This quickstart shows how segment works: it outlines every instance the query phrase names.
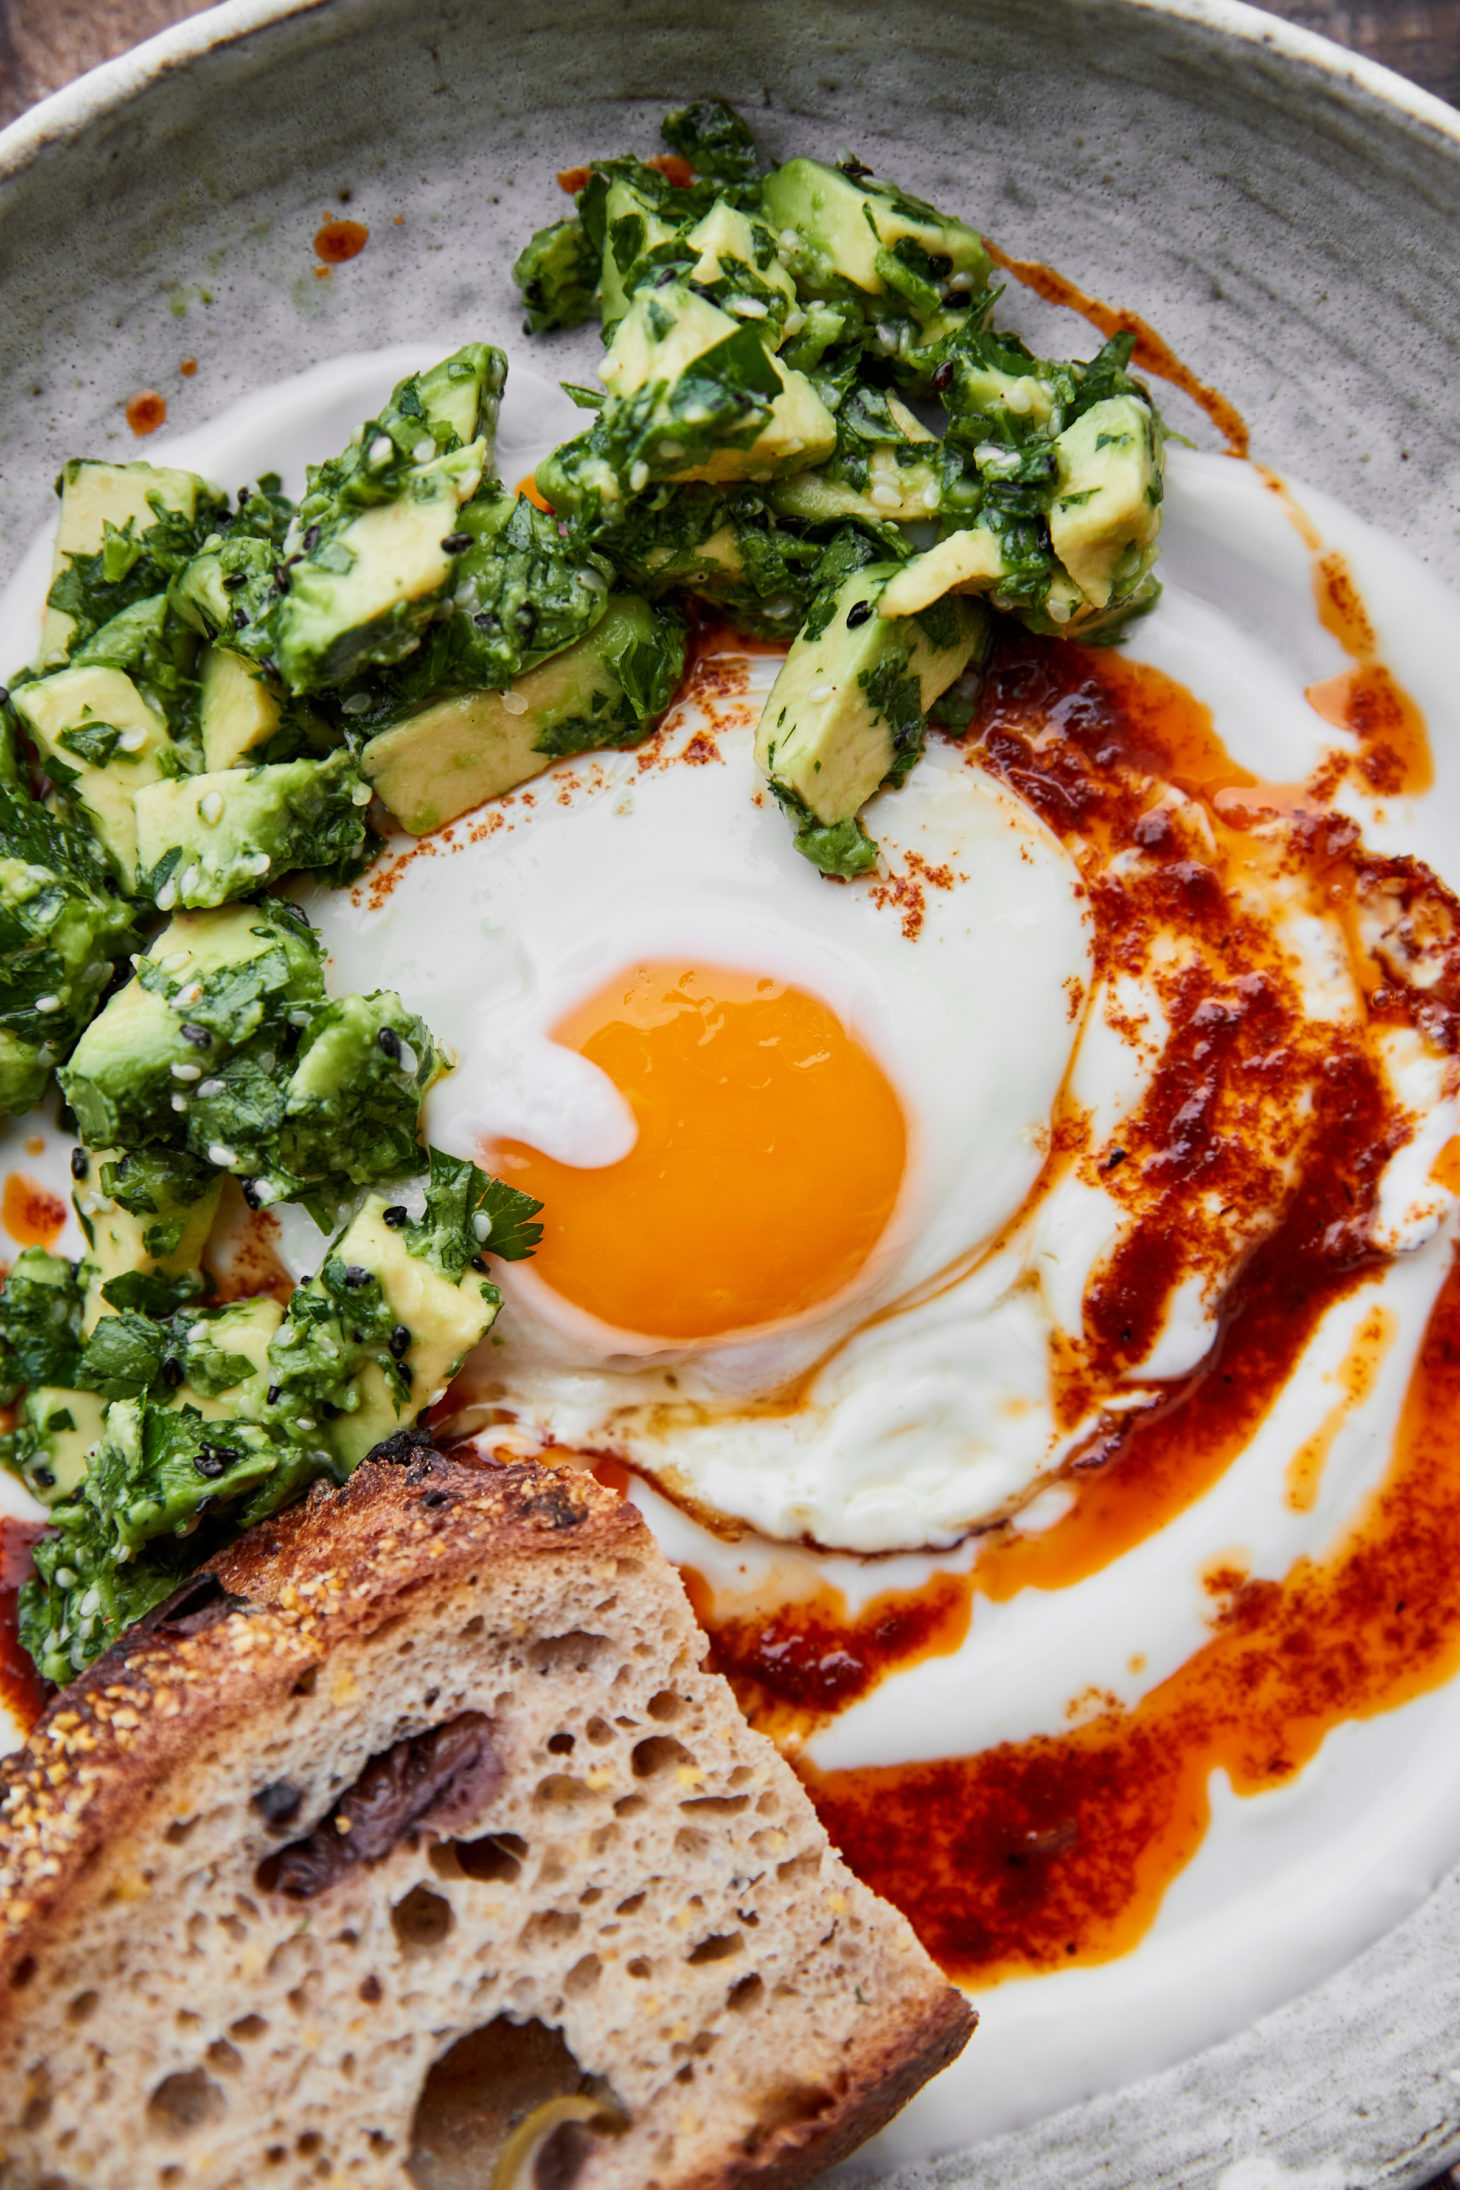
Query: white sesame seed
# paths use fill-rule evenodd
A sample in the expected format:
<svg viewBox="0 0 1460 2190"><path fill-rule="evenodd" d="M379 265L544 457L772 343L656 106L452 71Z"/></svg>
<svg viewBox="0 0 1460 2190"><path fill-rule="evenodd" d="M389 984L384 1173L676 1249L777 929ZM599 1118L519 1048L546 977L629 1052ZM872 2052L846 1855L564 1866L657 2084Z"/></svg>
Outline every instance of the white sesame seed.
<svg viewBox="0 0 1460 2190"><path fill-rule="evenodd" d="M189 1008L201 998L203 991L202 982L193 981L180 990L173 1000L173 1008L178 1009Z"/></svg>
<svg viewBox="0 0 1460 2190"><path fill-rule="evenodd" d="M54 1572L54 1579L57 1586L67 1590L75 1587L78 1577L74 1569L64 1566L58 1566Z"/></svg>
<svg viewBox="0 0 1460 2190"><path fill-rule="evenodd" d="M479 1210L473 1214L471 1222L474 1235L479 1243L485 1242L492 1232L492 1220L486 1211Z"/></svg>
<svg viewBox="0 0 1460 2190"><path fill-rule="evenodd" d="M48 994L36 999L34 1008L40 1013L51 1013L61 1008L62 998L57 994Z"/></svg>
<svg viewBox="0 0 1460 2190"><path fill-rule="evenodd" d="M231 1168L236 1166L239 1160L235 1152L219 1142L209 1145L207 1152L209 1162L220 1168Z"/></svg>
<svg viewBox="0 0 1460 2190"><path fill-rule="evenodd" d="M402 1038L400 1045L398 1061L402 1071L409 1077L414 1077L418 1069L419 1061L415 1052L410 1044Z"/></svg>
<svg viewBox="0 0 1460 2190"><path fill-rule="evenodd" d="M172 1076L180 1082L188 1083L198 1080L201 1075L199 1066L186 1063L173 1063L170 1069Z"/></svg>
<svg viewBox="0 0 1460 2190"><path fill-rule="evenodd" d="M884 510L890 510L900 506L902 498L898 488L885 480L880 480L870 487L869 499L877 507Z"/></svg>
<svg viewBox="0 0 1460 2190"><path fill-rule="evenodd" d="M170 877L157 894L155 902L159 910L170 911L176 905L178 892L176 881Z"/></svg>
<svg viewBox="0 0 1460 2190"><path fill-rule="evenodd" d="M146 743L147 733L141 728L133 727L121 732L117 740L117 750L130 753L140 750Z"/></svg>
<svg viewBox="0 0 1460 2190"><path fill-rule="evenodd" d="M251 855L242 862L246 872L260 876L268 872L271 866L271 855L266 852L260 851Z"/></svg>
<svg viewBox="0 0 1460 2190"><path fill-rule="evenodd" d="M935 481L925 486L921 497L924 508L931 512L939 508L941 500L941 490L939 484Z"/></svg>
<svg viewBox="0 0 1460 2190"><path fill-rule="evenodd" d="M763 301L747 296L735 296L727 301L726 309L740 318L759 320L768 316L768 307Z"/></svg>
<svg viewBox="0 0 1460 2190"><path fill-rule="evenodd" d="M201 1097L212 1097L224 1093L225 1083L221 1078L214 1077L202 1082L196 1089L196 1093Z"/></svg>
<svg viewBox="0 0 1460 2190"><path fill-rule="evenodd" d="M355 785L351 793L352 803L358 808L369 804L372 794L370 786L362 782Z"/></svg>
<svg viewBox="0 0 1460 2190"><path fill-rule="evenodd" d="M529 703L527 697L514 689L509 689L502 692L501 701L504 710L515 717L523 715L528 711Z"/></svg>
<svg viewBox="0 0 1460 2190"><path fill-rule="evenodd" d="M650 474L647 463L641 460L634 464L629 475L630 492L638 493L647 486Z"/></svg>
<svg viewBox="0 0 1460 2190"><path fill-rule="evenodd" d="M198 863L194 862L189 864L182 877L181 884L181 893L185 896L190 896L197 887L202 872Z"/></svg>
<svg viewBox="0 0 1460 2190"><path fill-rule="evenodd" d="M98 1590L93 1586L84 1595L79 1602L78 1609L81 1616L86 1617L92 1615L99 1609L100 1601Z"/></svg>
<svg viewBox="0 0 1460 2190"><path fill-rule="evenodd" d="M577 573L579 581L586 589L593 591L602 591L606 589L607 582L601 573L590 567L585 567Z"/></svg>
<svg viewBox="0 0 1460 2190"><path fill-rule="evenodd" d="M392 454L394 445L389 435L380 433L371 441L367 454L368 461L374 469L386 464Z"/></svg>
<svg viewBox="0 0 1460 2190"><path fill-rule="evenodd" d="M968 272L956 271L949 277L946 285L949 291L966 292L971 291L974 281L973 275Z"/></svg>
<svg viewBox="0 0 1460 2190"><path fill-rule="evenodd" d="M214 825L221 819L224 809L224 797L218 789L211 789L201 798L198 805L198 812L202 820L209 825Z"/></svg>
<svg viewBox="0 0 1460 2190"><path fill-rule="evenodd" d="M178 1113L185 1113L189 1107L189 1101L187 1097L179 1093L174 1093L171 1097L171 1108Z"/></svg>
<svg viewBox="0 0 1460 2190"><path fill-rule="evenodd" d="M671 463L676 461L684 455L683 445L673 440L665 440L658 443L657 454L660 460L667 463Z"/></svg>
<svg viewBox="0 0 1460 2190"><path fill-rule="evenodd" d="M317 1425L315 1418L302 1415L295 1419L295 1426L299 1429L305 1431L313 1430Z"/></svg>
<svg viewBox="0 0 1460 2190"><path fill-rule="evenodd" d="M807 694L808 700L814 704L821 704L834 697L836 689L834 682L825 681L820 682L809 689Z"/></svg>
<svg viewBox="0 0 1460 2190"><path fill-rule="evenodd" d="M783 249L790 251L798 249L800 242L799 232L793 228L787 228L781 232L779 239L780 244Z"/></svg>
<svg viewBox="0 0 1460 2190"><path fill-rule="evenodd" d="M433 439L426 437L417 442L412 448L412 457L417 463L422 463L430 459L435 453L435 443Z"/></svg>
<svg viewBox="0 0 1460 2190"><path fill-rule="evenodd" d="M341 712L348 715L362 714L370 709L371 702L369 695L362 691L348 696L341 703Z"/></svg>

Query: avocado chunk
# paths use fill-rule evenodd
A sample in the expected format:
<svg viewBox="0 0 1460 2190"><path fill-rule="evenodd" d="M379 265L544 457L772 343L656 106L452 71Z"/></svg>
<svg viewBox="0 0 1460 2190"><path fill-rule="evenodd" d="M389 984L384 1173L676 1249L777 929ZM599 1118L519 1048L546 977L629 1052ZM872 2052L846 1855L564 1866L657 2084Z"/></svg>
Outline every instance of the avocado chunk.
<svg viewBox="0 0 1460 2190"><path fill-rule="evenodd" d="M175 766L166 725L120 668L82 666L63 669L12 692L13 709L34 741L63 809L74 815L84 814L108 857L116 879L129 895L136 889L137 853L136 790L163 780Z"/></svg>
<svg viewBox="0 0 1460 2190"><path fill-rule="evenodd" d="M82 1282L72 1264L40 1248L26 1248L17 1256L0 1293L0 1394L8 1406L23 1388L75 1385L80 1358L83 1303Z"/></svg>
<svg viewBox="0 0 1460 2190"><path fill-rule="evenodd" d="M878 299L885 297L916 320L930 320L952 298L971 300L987 290L992 262L978 233L851 162L836 168L811 159L793 159L767 176L761 185L763 210L799 287L811 295L835 298L853 290Z"/></svg>
<svg viewBox="0 0 1460 2190"><path fill-rule="evenodd" d="M769 476L822 462L835 447L835 422L810 381L769 354L752 321L739 321L679 282L637 294L617 331L600 372L611 398L593 431L624 492L637 493L653 479L722 481ZM557 506L551 485L542 480L544 495Z"/></svg>
<svg viewBox="0 0 1460 2190"><path fill-rule="evenodd" d="M402 480L397 498L349 515L348 504L319 519L317 544L291 569L289 589L275 611L276 653L280 674L291 691L307 692L340 682L365 663L397 661L418 643L420 631L437 609L452 573L452 552L442 544L455 533L457 510L476 490L482 478L487 444L477 442L412 468ZM370 446L391 446L381 433Z"/></svg>
<svg viewBox="0 0 1460 2190"><path fill-rule="evenodd" d="M210 645L201 662L200 729L206 771L230 770L271 742L282 724L285 700L263 672L236 653Z"/></svg>
<svg viewBox="0 0 1460 2190"><path fill-rule="evenodd" d="M202 1094L241 1058L272 1095L279 1062L324 998L319 945L307 922L283 901L178 914L135 963L136 975L87 1027L62 1077L63 1090L89 1146L133 1148L156 1142L192 1149L218 1168L230 1168L209 1151L221 1142L220 1095Z"/></svg>
<svg viewBox="0 0 1460 2190"><path fill-rule="evenodd" d="M66 660L68 652L132 601L161 591L195 551L226 505L218 492L195 474L176 468L75 459L65 464L60 481L61 506L38 664L46 669Z"/></svg>
<svg viewBox="0 0 1460 2190"><path fill-rule="evenodd" d="M323 1213L322 1230L335 1221L336 1205L355 1186L408 1177L425 1169L427 1158L418 1143L421 1105L427 1091L448 1065L422 1020L407 1011L396 993L381 990L370 995L354 995L318 1006L306 1026L277 1120L256 1120L253 1135L232 1134L239 1165L252 1171L250 1199L260 1207L279 1200L299 1200Z"/></svg>
<svg viewBox="0 0 1460 2190"><path fill-rule="evenodd" d="M87 1176L74 1187L72 1198L87 1245L87 1288L82 1330L90 1333L107 1308L163 1316L204 1292L201 1257L218 1208L222 1176L186 1151L154 1147L127 1153L101 1150L90 1153Z"/></svg>
<svg viewBox="0 0 1460 2190"><path fill-rule="evenodd" d="M684 278L734 319L755 322L769 348L780 349L789 321L805 319L798 306L794 281L777 255L774 237L764 223L720 198L683 239L691 261Z"/></svg>
<svg viewBox="0 0 1460 2190"><path fill-rule="evenodd" d="M700 201L691 193L680 189L658 171L631 159L604 163L578 201L586 235L600 241L599 292L605 341L625 315L637 284L656 270L660 252L674 253L678 236Z"/></svg>
<svg viewBox="0 0 1460 2190"><path fill-rule="evenodd" d="M770 504L779 516L818 525L854 519L870 525L925 520L941 507L943 471L942 453L936 438L895 395L858 382L836 409L836 449L826 464L772 484L767 493Z"/></svg>
<svg viewBox="0 0 1460 2190"><path fill-rule="evenodd" d="M115 960L135 943L131 907L108 888L107 865L93 842L33 802L16 786L0 783L0 1112L15 1113L28 1109L42 1095L55 1065L66 1057L92 1015Z"/></svg>
<svg viewBox="0 0 1460 2190"><path fill-rule="evenodd" d="M336 1474L348 1473L369 1450L438 1400L470 1350L491 1326L501 1304L497 1287L484 1277L486 1250L511 1260L532 1254L541 1232L532 1221L540 1205L465 1162L432 1150L423 1216L412 1224L405 1208L371 1196L330 1249L316 1276L292 1295L287 1323L270 1351L278 1415L303 1423L328 1446Z"/></svg>
<svg viewBox="0 0 1460 2190"><path fill-rule="evenodd" d="M302 759L245 769L227 769L156 784L144 790L135 801L139 887L163 912L182 907L213 907L262 888L265 878L346 859L363 844L370 790L345 752L320 760Z"/></svg>
<svg viewBox="0 0 1460 2190"><path fill-rule="evenodd" d="M534 233L515 262L511 273L524 299L527 333L538 333L576 326L595 316L602 255L591 245L581 220L575 218L554 223Z"/></svg>
<svg viewBox="0 0 1460 2190"><path fill-rule="evenodd" d="M1105 611L1113 596L1129 597L1141 586L1154 561L1161 520L1162 484L1160 457L1150 407L1128 395L1097 403L1056 438L1057 479L1049 515L1051 543L1065 569L1091 607Z"/></svg>
<svg viewBox="0 0 1460 2190"><path fill-rule="evenodd" d="M912 617L883 614L884 589L898 574L898 565L874 564L854 572L829 596L822 596L793 646L767 700L757 735L756 760L774 792L797 815L829 830L847 823L882 784L901 780L922 755L928 706L963 672L975 652L987 642L987 614L980 604L951 597Z"/></svg>
<svg viewBox="0 0 1460 2190"><path fill-rule="evenodd" d="M471 343L429 370L399 383L380 415L366 423L342 455L309 470L307 491L300 505L301 547L274 575L279 597L270 608L258 598L259 574L251 562L237 590L254 596L220 617L229 571L201 572L187 584L196 610L221 645L250 634L257 660L270 634L278 672L290 692L307 692L340 683L364 665L398 661L418 644L421 630L441 606L452 575L457 512L475 493L490 465L493 433L507 366L500 350Z"/></svg>
<svg viewBox="0 0 1460 2190"><path fill-rule="evenodd" d="M46 1505L72 1492L85 1476L88 1454L102 1435L106 1402L95 1393L62 1387L36 1386L25 1392L14 1432L10 1436L7 1462L36 1497Z"/></svg>
<svg viewBox="0 0 1460 2190"><path fill-rule="evenodd" d="M443 699L371 740L360 757L361 770L393 815L411 834L422 835L539 773L563 755L641 742L670 702L682 671L686 633L682 618L632 595L615 595L589 635L520 678L510 692L472 691Z"/></svg>

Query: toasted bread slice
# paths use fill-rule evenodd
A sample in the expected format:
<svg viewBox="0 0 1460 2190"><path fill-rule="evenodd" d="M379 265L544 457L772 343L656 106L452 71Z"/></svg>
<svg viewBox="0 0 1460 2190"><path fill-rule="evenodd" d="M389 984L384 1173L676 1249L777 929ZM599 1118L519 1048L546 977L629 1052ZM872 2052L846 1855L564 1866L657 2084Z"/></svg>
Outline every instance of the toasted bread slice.
<svg viewBox="0 0 1460 2190"><path fill-rule="evenodd" d="M798 1781L701 1662L706 1648L679 1582L631 1506L580 1473L462 1463L425 1450L398 1464L374 1462L241 1542L61 1694L0 1778L0 2180L7 2190L246 2190L332 2181L402 2190L680 2190L797 2184L855 2148L963 2047L975 2018L896 1914L854 1879L832 1850Z"/></svg>

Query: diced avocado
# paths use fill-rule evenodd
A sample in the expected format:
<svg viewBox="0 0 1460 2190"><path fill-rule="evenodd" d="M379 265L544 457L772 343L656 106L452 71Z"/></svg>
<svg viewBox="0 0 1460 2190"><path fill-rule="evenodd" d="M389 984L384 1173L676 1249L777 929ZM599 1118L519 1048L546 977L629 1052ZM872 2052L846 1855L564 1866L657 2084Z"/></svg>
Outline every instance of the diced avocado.
<svg viewBox="0 0 1460 2190"><path fill-rule="evenodd" d="M646 254L676 238L679 228L677 195L650 169L641 176L624 172L632 163L614 163L617 170L609 181L602 211L604 243L600 267L600 303L605 339L617 325L629 307L630 292L625 283Z"/></svg>
<svg viewBox="0 0 1460 2190"><path fill-rule="evenodd" d="M204 1291L200 1259L217 1211L222 1175L181 1151L155 1148L128 1153L99 1150L91 1154L87 1177L76 1185L72 1197L88 1248L88 1282L83 1329L89 1333L107 1309L163 1315Z"/></svg>
<svg viewBox="0 0 1460 2190"><path fill-rule="evenodd" d="M721 198L686 235L685 244L695 258L685 278L699 289L709 291L713 300L732 318L756 322L769 346L779 349L789 316L798 312L795 284L777 255L773 236L762 223Z"/></svg>
<svg viewBox="0 0 1460 2190"><path fill-rule="evenodd" d="M1007 570L1001 541L987 526L977 524L954 532L904 565L887 583L881 595L880 612L885 617L914 617L947 595L964 592L993 593Z"/></svg>
<svg viewBox="0 0 1460 2190"><path fill-rule="evenodd" d="M274 688L263 671L248 664L241 655L210 645L201 659L200 729L207 771L233 769L249 754L268 744L280 727L284 708L283 695Z"/></svg>
<svg viewBox="0 0 1460 2190"><path fill-rule="evenodd" d="M137 977L115 995L87 1028L60 1079L84 1140L93 1146L131 1148L156 1141L190 1145L209 1162L219 1120L200 1091L212 1086L234 1055L304 1024L323 997L319 946L311 930L280 900L177 915L137 963ZM277 1078L275 1055L272 1070L259 1062L271 1085Z"/></svg>
<svg viewBox="0 0 1460 2190"><path fill-rule="evenodd" d="M848 284L874 298L892 294L895 303L921 321L940 311L948 295L963 298L986 289L992 265L981 237L967 226L850 164L835 168L810 159L794 159L765 177L761 187L765 216L800 287L815 295L838 296Z"/></svg>
<svg viewBox="0 0 1460 2190"><path fill-rule="evenodd" d="M501 1299L495 1287L470 1270L459 1276L413 1248L410 1232L386 1221L387 1204L372 1195L332 1247L321 1270L292 1297L288 1321L271 1348L271 1366L286 1408L309 1396L322 1334L326 1359L348 1382L334 1385L341 1414L310 1429L330 1450L340 1473L353 1468L372 1448L440 1397L467 1354L494 1322Z"/></svg>
<svg viewBox="0 0 1460 2190"><path fill-rule="evenodd" d="M133 794L169 774L170 740L165 725L122 670L85 666L63 669L14 691L11 703L37 747L64 804L83 807L122 887L130 894L137 884L137 825Z"/></svg>
<svg viewBox="0 0 1460 2190"><path fill-rule="evenodd" d="M423 834L530 778L566 754L639 742L668 704L682 669L685 633L681 619L631 594L613 596L601 621L584 639L520 678L510 692L468 692L438 702L372 740L360 755L361 770L392 813L411 834Z"/></svg>
<svg viewBox="0 0 1460 2190"><path fill-rule="evenodd" d="M277 544L252 534L230 532L210 535L172 584L169 597L178 616L195 632L232 654L259 665L272 660L276 642L273 619L286 573Z"/></svg>
<svg viewBox="0 0 1460 2190"><path fill-rule="evenodd" d="M27 1110L43 1091L53 1066L64 1058L93 1013L116 958L134 942L130 906L109 888L105 864L94 842L36 805L17 787L0 784L0 1112Z"/></svg>
<svg viewBox="0 0 1460 2190"><path fill-rule="evenodd" d="M487 444L477 442L415 468L397 499L340 519L292 569L289 588L276 611L277 658L280 674L291 691L303 692L340 682L364 663L396 661L417 643L419 631L438 605L452 573L452 551L442 545L455 531L457 509L480 485Z"/></svg>
<svg viewBox="0 0 1460 2190"><path fill-rule="evenodd" d="M923 520L940 508L942 486L941 450L935 437L897 397L859 384L842 402L836 414L837 449L826 465L771 484L767 497L776 514L819 525L854 518L871 524Z"/></svg>
<svg viewBox="0 0 1460 2190"><path fill-rule="evenodd" d="M193 1408L206 1420L215 1422L240 1417L257 1419L263 1416L270 1381L269 1348L283 1321L284 1307L270 1296L257 1296L210 1309L191 1311L176 1320L187 1330L179 1355L184 1380L171 1395L172 1406Z"/></svg>
<svg viewBox="0 0 1460 2190"><path fill-rule="evenodd" d="M1133 593L1153 564L1161 521L1162 479L1150 407L1128 395L1097 403L1055 439L1058 479L1049 514L1051 542L1062 564L1092 607L1103 611L1114 596Z"/></svg>
<svg viewBox="0 0 1460 2190"><path fill-rule="evenodd" d="M71 1264L41 1248L26 1248L17 1255L0 1294L0 1395L8 1405L23 1387L70 1386L76 1382L80 1356L83 1297L81 1280Z"/></svg>
<svg viewBox="0 0 1460 2190"><path fill-rule="evenodd" d="M596 293L601 272L601 255L592 247L580 219L561 220L534 233L511 269L524 300L527 332L537 333L576 326L593 317L597 309Z"/></svg>
<svg viewBox="0 0 1460 2190"><path fill-rule="evenodd" d="M138 558L138 542L166 511L190 520L217 505L217 493L192 472L138 462L124 465L81 459L67 462L61 479L61 508L54 549L52 592L80 560L100 556L110 538L118 542L111 555L112 569L99 574L107 583L118 584ZM39 656L39 666L50 667L64 660L77 627L75 616L62 606L48 602Z"/></svg>
<svg viewBox="0 0 1460 2190"><path fill-rule="evenodd" d="M371 795L349 755L341 751L321 761L304 759L245 769L227 769L155 784L141 793L135 803L139 888L163 910L214 906L261 889L265 877L277 877L300 868L325 866L358 850L364 838L363 810Z"/></svg>
<svg viewBox="0 0 1460 2190"><path fill-rule="evenodd" d="M334 1204L354 1186L403 1179L425 1169L427 1158L418 1144L421 1104L428 1089L449 1065L423 1021L407 1011L396 993L383 991L351 996L318 1007L302 1037L297 1062L284 1090L282 1116L266 1148L248 1148L243 1158L252 1172L252 1199L261 1207L279 1198L328 1202L326 1227L334 1221Z"/></svg>
<svg viewBox="0 0 1460 2190"><path fill-rule="evenodd" d="M439 449L470 444L481 437L485 440L484 465L490 461L506 374L506 356L493 346L478 342L465 345L415 378L415 392L427 427ZM393 399L403 422L415 416L398 388ZM380 422L391 431L396 422L388 411ZM411 450L419 458L419 447Z"/></svg>
<svg viewBox="0 0 1460 2190"><path fill-rule="evenodd" d="M47 1504L72 1492L85 1475L87 1456L102 1434L107 1403L94 1392L38 1385L25 1393L15 1436L15 1451L21 1474L34 1495Z"/></svg>
<svg viewBox="0 0 1460 2190"><path fill-rule="evenodd" d="M769 782L792 797L816 822L831 828L850 819L885 781L900 779L921 755L927 706L962 672L987 628L983 609L960 599L941 601L921 616L888 616L883 610L886 586L898 574L898 565L878 564L855 571L817 611L791 649L767 700L757 735L756 760Z"/></svg>

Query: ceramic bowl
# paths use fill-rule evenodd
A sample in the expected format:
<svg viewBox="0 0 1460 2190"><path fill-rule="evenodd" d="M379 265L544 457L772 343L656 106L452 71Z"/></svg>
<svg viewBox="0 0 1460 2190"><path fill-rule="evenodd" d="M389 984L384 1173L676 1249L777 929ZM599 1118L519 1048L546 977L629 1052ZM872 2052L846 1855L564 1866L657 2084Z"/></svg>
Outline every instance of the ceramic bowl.
<svg viewBox="0 0 1460 2190"><path fill-rule="evenodd" d="M0 578L50 509L49 484L66 454L144 454L125 423L125 400L142 387L164 391L178 427L313 362L471 321L500 338L519 318L506 270L520 239L565 206L553 177L566 162L650 142L664 104L713 90L750 111L769 151L857 152L986 227L1007 252L1069 269L1087 289L1139 312L1247 417L1256 455L1336 495L1460 583L1460 414L1455 403L1460 116L1397 78L1248 7L1203 0L706 0L229 0L46 101L0 137ZM1006 2190L1220 2185L1220 2190L1343 2190L1427 2182L1460 2145L1460 1879L1454 1878L1337 1976L1227 2042L1143 2082L895 2179ZM371 229L368 253L321 279L311 244L323 214L347 211ZM1177 401L1171 416L1196 441L1216 445L1204 417ZM569 337L552 363L581 378L590 349Z"/></svg>

